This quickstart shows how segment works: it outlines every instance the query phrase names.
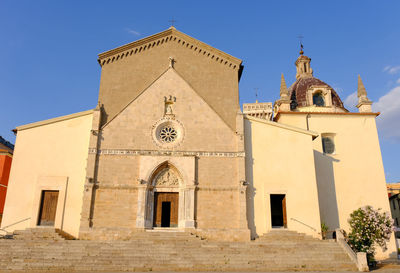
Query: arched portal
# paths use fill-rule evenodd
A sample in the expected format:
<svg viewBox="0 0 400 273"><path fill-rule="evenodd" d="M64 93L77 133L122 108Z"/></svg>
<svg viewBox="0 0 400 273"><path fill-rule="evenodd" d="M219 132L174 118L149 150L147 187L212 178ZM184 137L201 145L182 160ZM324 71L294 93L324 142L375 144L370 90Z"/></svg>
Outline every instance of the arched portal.
<svg viewBox="0 0 400 273"><path fill-rule="evenodd" d="M194 228L194 187L185 182L179 170L167 160L154 169L147 180L143 182L138 192L138 202L137 227L149 228L160 227L165 227Z"/></svg>
<svg viewBox="0 0 400 273"><path fill-rule="evenodd" d="M179 187L182 183L182 179L179 173L174 166L168 163L164 163L155 171L153 176L150 180L151 184L154 194L153 217L153 227L178 227L179 215ZM147 204L148 206L151 204Z"/></svg>

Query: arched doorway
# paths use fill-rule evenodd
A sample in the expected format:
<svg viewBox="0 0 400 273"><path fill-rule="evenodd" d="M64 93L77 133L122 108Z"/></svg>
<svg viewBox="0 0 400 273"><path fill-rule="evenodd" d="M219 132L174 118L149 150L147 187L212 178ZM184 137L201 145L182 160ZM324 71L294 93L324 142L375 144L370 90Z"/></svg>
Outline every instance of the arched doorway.
<svg viewBox="0 0 400 273"><path fill-rule="evenodd" d="M136 223L138 228L156 228L160 227L167 228L172 228L176 227L181 228L194 228L194 210L195 186L192 181L189 183L185 182L181 173L175 166L168 161L165 161L156 167L151 172L147 180L142 180L138 188L138 206Z"/></svg>
<svg viewBox="0 0 400 273"><path fill-rule="evenodd" d="M179 187L182 183L182 179L179 174L175 167L170 164L166 163L159 167L153 176L154 176L151 180L153 188L154 194L153 224L153 227L178 227L179 219Z"/></svg>

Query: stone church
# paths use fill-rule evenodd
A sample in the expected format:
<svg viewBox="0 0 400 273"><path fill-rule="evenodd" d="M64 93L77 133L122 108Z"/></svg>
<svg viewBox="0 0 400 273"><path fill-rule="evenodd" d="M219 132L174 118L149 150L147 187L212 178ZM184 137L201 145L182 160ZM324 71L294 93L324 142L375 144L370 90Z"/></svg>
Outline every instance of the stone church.
<svg viewBox="0 0 400 273"><path fill-rule="evenodd" d="M373 113L365 88L360 77L358 83L359 113L352 113L345 109L339 96L331 86L313 76L310 59L301 52L295 64L297 71L295 82L288 88L282 74L279 99L274 103L252 103L243 105L243 113L239 101L239 83L243 69L242 61L172 28L100 54L98 60L102 70L97 108L91 110L20 126L15 129L17 137L2 227L8 231L40 226L53 226L81 239L108 240L128 239L134 234L151 230L190 230L211 240L245 241L253 239L274 229L289 229L321 238L321 222L333 230L337 228L348 230L347 220L351 212L361 206L370 205L390 212L375 120L378 113ZM395 247L393 239L383 257L394 253Z"/></svg>

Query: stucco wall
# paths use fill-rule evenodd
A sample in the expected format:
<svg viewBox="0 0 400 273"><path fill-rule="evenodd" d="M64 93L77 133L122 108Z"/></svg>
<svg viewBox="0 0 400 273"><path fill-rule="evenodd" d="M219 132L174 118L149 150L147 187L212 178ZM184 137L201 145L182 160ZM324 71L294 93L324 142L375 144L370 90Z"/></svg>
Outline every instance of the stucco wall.
<svg viewBox="0 0 400 273"><path fill-rule="evenodd" d="M246 178L250 184L248 190L248 219L253 238L271 230L270 194L286 194L287 228L319 238L320 226L320 216L318 204L318 196L314 165L312 136L311 135L272 125L268 122L245 119Z"/></svg>
<svg viewBox="0 0 400 273"><path fill-rule="evenodd" d="M384 171L375 120L375 115L365 114L316 114L310 113L308 120L309 129L321 134L328 133L334 133L335 153L331 155L323 154L321 138L317 138L313 143L320 204L321 218L332 230L339 227L347 231L349 230L348 219L351 212L363 206L370 205L376 209L380 208L390 214L389 202L386 187ZM282 114L279 119L279 123L294 125L305 128L307 113L303 114ZM384 257L395 252L395 242L391 239L389 252L379 254L377 258Z"/></svg>
<svg viewBox="0 0 400 273"><path fill-rule="evenodd" d="M88 152L89 137L92 120L92 113L69 119L18 131L5 207L2 227L11 226L6 230L10 231L37 226L41 190L60 190L57 210L55 227L60 228L74 236L78 235L82 201L83 187L85 180L85 171ZM21 220L19 224L11 225Z"/></svg>

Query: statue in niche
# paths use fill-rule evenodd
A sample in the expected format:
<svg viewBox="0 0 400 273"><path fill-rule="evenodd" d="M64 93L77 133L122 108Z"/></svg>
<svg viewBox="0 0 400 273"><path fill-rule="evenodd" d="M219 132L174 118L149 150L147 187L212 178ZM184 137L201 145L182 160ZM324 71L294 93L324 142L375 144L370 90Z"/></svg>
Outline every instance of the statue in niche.
<svg viewBox="0 0 400 273"><path fill-rule="evenodd" d="M165 96L164 99L165 105L164 116L173 118L176 116L173 113L173 105L176 101L176 97L174 97L170 95L169 98Z"/></svg>
<svg viewBox="0 0 400 273"><path fill-rule="evenodd" d="M164 169L156 176L154 185L157 186L178 186L180 180L175 171L169 167L168 167Z"/></svg>

